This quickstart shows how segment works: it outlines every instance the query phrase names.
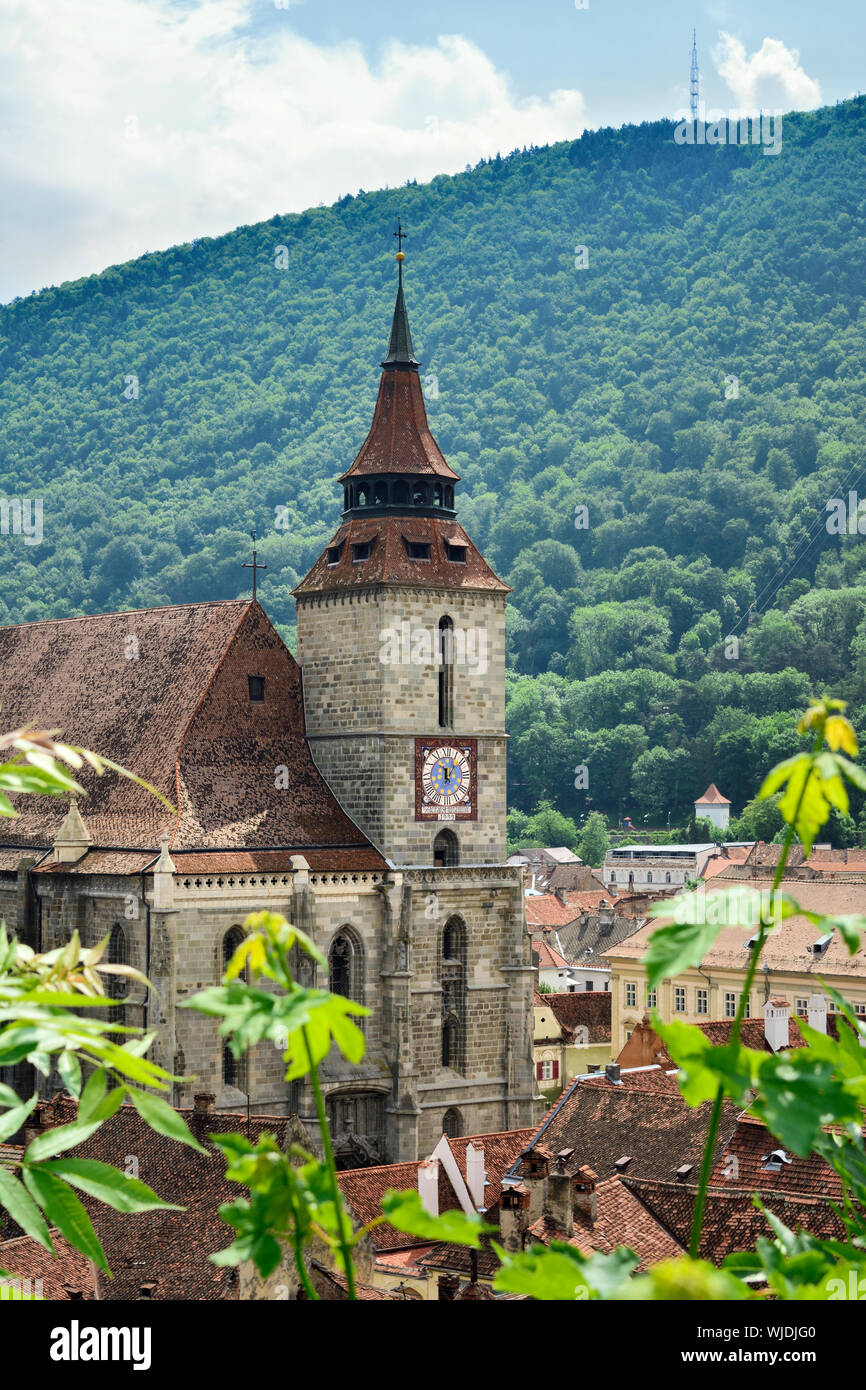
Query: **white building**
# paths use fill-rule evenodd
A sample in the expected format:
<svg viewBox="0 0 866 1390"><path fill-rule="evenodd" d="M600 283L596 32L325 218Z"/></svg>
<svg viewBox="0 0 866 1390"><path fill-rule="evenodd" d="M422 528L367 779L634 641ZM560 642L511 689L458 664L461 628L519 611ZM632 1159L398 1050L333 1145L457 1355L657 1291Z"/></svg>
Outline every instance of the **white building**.
<svg viewBox="0 0 866 1390"><path fill-rule="evenodd" d="M663 893L682 886L690 879L699 878L709 857L718 851L719 847L712 843L691 845L669 845L635 844L610 849L605 858L603 869L604 883L620 893Z"/></svg>
<svg viewBox="0 0 866 1390"><path fill-rule="evenodd" d="M694 800L695 817L708 819L716 826L723 829L729 825L731 802L721 794L715 784L711 783L701 798Z"/></svg>

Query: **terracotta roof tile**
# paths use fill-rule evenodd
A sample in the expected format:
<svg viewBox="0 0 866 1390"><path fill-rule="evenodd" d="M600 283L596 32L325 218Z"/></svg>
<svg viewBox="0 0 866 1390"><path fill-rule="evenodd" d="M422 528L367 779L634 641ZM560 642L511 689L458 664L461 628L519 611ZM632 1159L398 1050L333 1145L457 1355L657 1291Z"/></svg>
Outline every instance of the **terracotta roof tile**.
<svg viewBox="0 0 866 1390"><path fill-rule="evenodd" d="M374 522L352 518L341 526L312 568L293 592L298 599L315 594L363 589L381 583L491 591L506 594L510 589L495 574L462 528L455 522L433 517L382 516ZM430 544L430 558L427 562L409 559L405 540ZM465 563L452 560L446 555L445 542L457 540L467 549ZM372 533L376 538L369 558L357 562L353 557L353 545L370 539ZM329 564L328 552L342 544L337 564Z"/></svg>
<svg viewBox="0 0 866 1390"><path fill-rule="evenodd" d="M565 1040L572 1043L577 1028L586 1028L589 1044L611 1042L611 995L609 991L594 991L561 992L538 996L540 1004L549 1009L561 1026Z"/></svg>
<svg viewBox="0 0 866 1390"><path fill-rule="evenodd" d="M383 370L381 375L373 418L369 432L350 468L341 476L340 481L361 475L393 473L437 476L450 480L459 480L459 475L448 465L429 428L421 383L418 370Z"/></svg>
<svg viewBox="0 0 866 1390"><path fill-rule="evenodd" d="M54 1251L54 1256L29 1237L21 1237L0 1241L0 1268L15 1278L30 1282L30 1293L52 1301L60 1301L78 1297L88 1300L95 1299L94 1276L88 1259L68 1243L58 1231L51 1229L50 1236Z"/></svg>
<svg viewBox="0 0 866 1390"><path fill-rule="evenodd" d="M701 797L695 799L695 805L709 804L728 805L732 804L729 799L722 795L714 783L711 783L707 789Z"/></svg>
<svg viewBox="0 0 866 1390"><path fill-rule="evenodd" d="M616 1176L598 1183L596 1189L597 1211L595 1224L584 1213L576 1214L572 1233L567 1237L568 1243L587 1255L595 1252L610 1253L619 1246L628 1246L641 1258L636 1273L642 1273L652 1265L664 1259L675 1258L683 1253L684 1247L665 1228L620 1177ZM563 1239L564 1231L543 1217L529 1228L531 1235L542 1244Z"/></svg>

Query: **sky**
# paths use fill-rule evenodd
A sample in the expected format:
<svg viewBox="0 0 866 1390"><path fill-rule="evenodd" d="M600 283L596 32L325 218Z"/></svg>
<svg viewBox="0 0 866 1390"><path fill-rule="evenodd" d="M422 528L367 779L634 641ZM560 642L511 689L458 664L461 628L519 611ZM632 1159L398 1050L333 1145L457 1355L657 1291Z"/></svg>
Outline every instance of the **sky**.
<svg viewBox="0 0 866 1390"><path fill-rule="evenodd" d="M858 56L866 53L866 6L855 0L655 0L442 0L397 4L389 0L44 0L0 0L0 302L89 274L144 253L372 189L454 172L500 151L578 137L583 130L675 116L687 107L692 27L696 28L706 114L736 109L789 111L833 103L866 87Z"/></svg>

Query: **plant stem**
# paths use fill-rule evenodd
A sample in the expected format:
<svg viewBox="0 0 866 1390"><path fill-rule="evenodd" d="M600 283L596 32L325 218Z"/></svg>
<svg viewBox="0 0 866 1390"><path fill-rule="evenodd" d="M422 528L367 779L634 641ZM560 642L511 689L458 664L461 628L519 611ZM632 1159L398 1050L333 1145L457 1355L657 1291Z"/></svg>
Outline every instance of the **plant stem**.
<svg viewBox="0 0 866 1390"><path fill-rule="evenodd" d="M354 1264L352 1259L350 1242L347 1238L345 1227L345 1217L338 1183L329 1127L317 1069L313 1063L306 1025L302 1030L310 1071L310 1078L316 1105L316 1109L323 1145L326 1166L328 1173L338 1230L340 1248L344 1260L347 1283L348 1299L357 1301Z"/></svg>
<svg viewBox="0 0 866 1390"><path fill-rule="evenodd" d="M704 1213L724 1099L724 1084L720 1082L716 1093L703 1155L690 1233L689 1256L698 1259ZM794 836L795 828L814 763L822 744L824 734L818 734L814 743L808 771L804 779L793 817L787 826L770 892L770 908L772 912L775 894L783 877ZM752 952L728 1045L734 1050L738 1045L742 1024L761 953L766 941L770 923L765 921L762 913L758 938Z"/></svg>

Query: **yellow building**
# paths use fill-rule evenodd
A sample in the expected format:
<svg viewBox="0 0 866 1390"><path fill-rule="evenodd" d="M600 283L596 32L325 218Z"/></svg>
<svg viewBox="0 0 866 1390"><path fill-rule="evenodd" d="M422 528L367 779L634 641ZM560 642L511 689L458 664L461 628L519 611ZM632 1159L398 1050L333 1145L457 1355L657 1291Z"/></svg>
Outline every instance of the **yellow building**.
<svg viewBox="0 0 866 1390"><path fill-rule="evenodd" d="M613 1056L618 1055L645 1012L657 1009L663 1023L676 1018L693 1023L734 1018L743 988L756 926L723 926L700 965L682 972L674 979L665 979L652 994L647 989L644 959L651 935L666 919L653 919L632 936L605 952L611 967L611 1027ZM775 925L764 946L745 1017L762 1018L765 1001L772 996L786 999L795 1014L807 1014L809 996L819 991L818 976L838 990L852 1005L857 1013L866 1015L866 949L851 956L838 933L825 938L807 918L797 915ZM847 875L849 881L785 880L781 888L805 909L828 915L866 913L866 877ZM709 921L714 893L737 886L720 875L707 886L705 901ZM770 879L741 882L742 888L770 893Z"/></svg>
<svg viewBox="0 0 866 1390"><path fill-rule="evenodd" d="M593 1066L603 1067L611 1058L610 992L592 992L544 994L536 992L534 999L533 1059L535 1066L536 1085L548 1101L556 1099L575 1076L584 1074Z"/></svg>

